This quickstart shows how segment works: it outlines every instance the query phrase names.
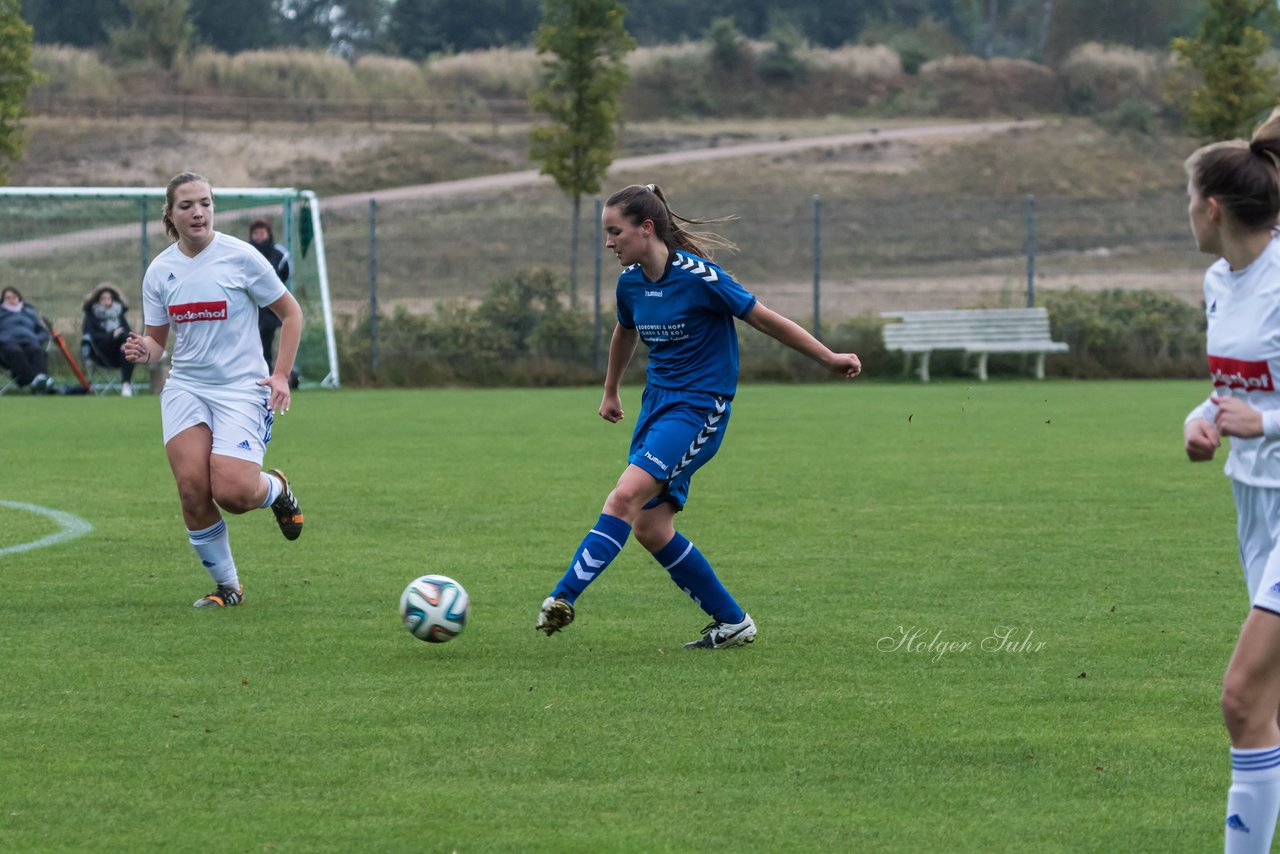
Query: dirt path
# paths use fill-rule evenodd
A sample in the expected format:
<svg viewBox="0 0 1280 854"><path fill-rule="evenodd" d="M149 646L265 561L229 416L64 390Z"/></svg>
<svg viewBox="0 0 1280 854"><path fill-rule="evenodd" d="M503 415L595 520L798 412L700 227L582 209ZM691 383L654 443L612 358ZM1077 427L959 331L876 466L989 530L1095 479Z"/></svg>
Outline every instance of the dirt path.
<svg viewBox="0 0 1280 854"><path fill-rule="evenodd" d="M934 139L1003 134L1016 129L1038 127L1041 121L1004 121L944 124L753 143L678 151L619 159L612 164L612 172L622 172L674 164L759 156L821 148L833 148L889 141ZM454 197L472 194L493 193L552 181L533 169L463 179L320 198L321 211L366 206L373 197L381 201ZM68 245L102 243L129 238L139 233L137 224L92 229L46 238L37 238L0 245L0 260L43 255ZM163 239L158 221L147 233ZM262 215L275 212L276 206L260 208ZM237 213L253 215L256 209Z"/></svg>
<svg viewBox="0 0 1280 854"><path fill-rule="evenodd" d="M685 150L614 160L611 172L624 172L676 164L777 154L819 148L837 148L869 143L1003 134L1016 129L1040 127L1043 121L1022 121L958 123L742 144L701 149ZM320 200L324 209L337 209L353 206L366 206L373 197L381 201L454 197L467 194L500 191L552 181L535 170L522 171L330 197Z"/></svg>

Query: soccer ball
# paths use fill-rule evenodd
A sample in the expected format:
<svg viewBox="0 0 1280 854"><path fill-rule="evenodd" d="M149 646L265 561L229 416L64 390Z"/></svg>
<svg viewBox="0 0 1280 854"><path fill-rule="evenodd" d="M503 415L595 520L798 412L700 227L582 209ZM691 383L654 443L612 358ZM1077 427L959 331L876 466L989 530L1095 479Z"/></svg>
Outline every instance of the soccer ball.
<svg viewBox="0 0 1280 854"><path fill-rule="evenodd" d="M432 574L418 577L406 587L399 600L399 609L406 629L418 639L431 643L447 642L461 633L469 617L469 596L463 587L456 581L444 575Z"/></svg>

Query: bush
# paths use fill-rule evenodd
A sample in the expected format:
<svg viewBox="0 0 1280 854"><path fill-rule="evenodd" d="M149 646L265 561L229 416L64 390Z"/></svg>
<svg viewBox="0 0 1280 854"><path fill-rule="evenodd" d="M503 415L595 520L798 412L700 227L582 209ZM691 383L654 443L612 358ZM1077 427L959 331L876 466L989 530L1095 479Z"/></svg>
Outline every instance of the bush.
<svg viewBox="0 0 1280 854"><path fill-rule="evenodd" d="M868 27L859 38L862 43L868 45L883 45L895 51L900 58L901 70L910 75L916 75L926 62L944 57L965 54L966 46L953 35L947 27L931 16L925 16L911 30L888 24L878 24Z"/></svg>
<svg viewBox="0 0 1280 854"><path fill-rule="evenodd" d="M930 61L921 67L914 98L925 104L933 104L940 113L954 116L977 117L1060 111L1063 105L1061 90L1056 76L1051 69L1030 61L997 57L987 61L970 55Z"/></svg>
<svg viewBox="0 0 1280 854"><path fill-rule="evenodd" d="M593 380L591 323L584 312L566 307L567 282L542 269L493 283L485 297L476 305L457 300L439 305L433 315L413 315L399 307L390 317L378 316L378 369L375 377L371 364L371 341L367 314L357 325L342 330L343 375L347 384L406 386L459 385L488 386L541 386L582 384Z"/></svg>
<svg viewBox="0 0 1280 854"><path fill-rule="evenodd" d="M1156 108L1149 102L1135 98L1126 100L1114 109L1097 114L1094 119L1098 125L1113 133L1130 131L1149 136L1155 132L1158 119Z"/></svg>
<svg viewBox="0 0 1280 854"><path fill-rule="evenodd" d="M364 97L371 99L419 99L427 97L428 91L422 68L416 63L407 59L370 54L361 56L354 65L353 72Z"/></svg>
<svg viewBox="0 0 1280 854"><path fill-rule="evenodd" d="M1163 77L1162 61L1155 54L1128 47L1086 43L1075 48L1061 64L1059 72L1068 106L1076 113L1092 114L1119 109L1127 102L1139 101L1158 105L1162 99Z"/></svg>
<svg viewBox="0 0 1280 854"><path fill-rule="evenodd" d="M1070 352L1049 359L1049 372L1076 378L1193 378L1205 375L1205 320L1202 310L1166 294L1149 290L1107 290L1094 292L1071 288L1064 291L1048 291L1043 301L1049 312L1052 337L1070 345Z"/></svg>
<svg viewBox="0 0 1280 854"><path fill-rule="evenodd" d="M424 71L432 97L443 99L489 98L511 100L525 100L539 78L540 62L535 51L530 48L495 48L430 59Z"/></svg>
<svg viewBox="0 0 1280 854"><path fill-rule="evenodd" d="M33 45L31 57L32 66L39 76L36 85L32 87L33 97L41 92L72 95L83 97L113 97L122 94L123 90L115 71L104 63L96 52L91 50L59 45Z"/></svg>
<svg viewBox="0 0 1280 854"><path fill-rule="evenodd" d="M746 60L747 46L745 38L735 25L732 17L720 17L713 21L707 32L706 39L710 46L711 65L721 71L732 72L743 66Z"/></svg>
<svg viewBox="0 0 1280 854"><path fill-rule="evenodd" d="M771 45L761 58L758 66L761 77L768 81L781 84L794 85L803 83L806 73L806 65L801 55L805 42L803 34L791 24L782 24L773 27L768 35Z"/></svg>
<svg viewBox="0 0 1280 854"><path fill-rule="evenodd" d="M180 68L179 84L184 93L196 95L228 95L238 97L325 99L360 99L365 95L350 65L341 58L319 51L292 49L248 51L231 56L205 48Z"/></svg>

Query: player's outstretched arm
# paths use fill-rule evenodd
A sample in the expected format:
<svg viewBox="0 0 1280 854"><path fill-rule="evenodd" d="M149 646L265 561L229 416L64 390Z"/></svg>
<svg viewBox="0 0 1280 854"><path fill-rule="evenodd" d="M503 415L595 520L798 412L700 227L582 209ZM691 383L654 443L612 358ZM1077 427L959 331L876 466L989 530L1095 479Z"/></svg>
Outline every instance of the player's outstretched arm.
<svg viewBox="0 0 1280 854"><path fill-rule="evenodd" d="M754 328L812 359L831 371L851 379L861 374L861 363L857 356L851 353L840 354L832 351L795 322L757 302L745 318L746 322Z"/></svg>

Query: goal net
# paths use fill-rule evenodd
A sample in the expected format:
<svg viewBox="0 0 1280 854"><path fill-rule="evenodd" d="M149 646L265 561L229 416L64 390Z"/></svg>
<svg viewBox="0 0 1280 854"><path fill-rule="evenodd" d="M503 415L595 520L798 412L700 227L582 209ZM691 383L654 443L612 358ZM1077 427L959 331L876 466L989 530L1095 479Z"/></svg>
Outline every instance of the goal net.
<svg viewBox="0 0 1280 854"><path fill-rule="evenodd" d="M135 331L143 329L141 283L147 265L170 243L162 224L164 188L100 188L0 187L0 286L15 286L78 354L84 300L99 284L112 284L130 308L128 319ZM248 241L250 223L258 218L270 222L275 239L290 254L291 274L288 286L301 305L307 321L296 363L303 386L338 387L339 373L319 200L313 191L269 188L215 188L215 229ZM61 360L51 359L51 368Z"/></svg>

